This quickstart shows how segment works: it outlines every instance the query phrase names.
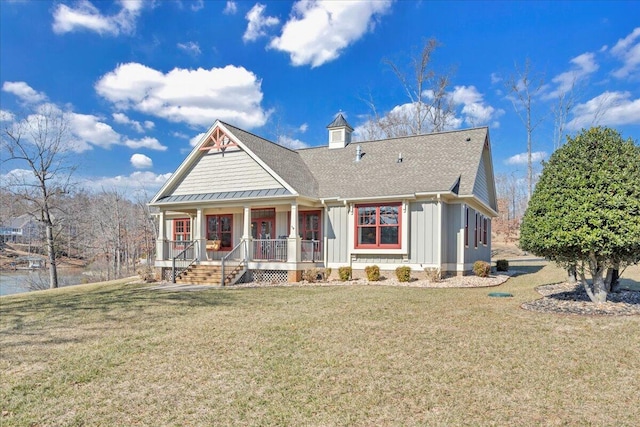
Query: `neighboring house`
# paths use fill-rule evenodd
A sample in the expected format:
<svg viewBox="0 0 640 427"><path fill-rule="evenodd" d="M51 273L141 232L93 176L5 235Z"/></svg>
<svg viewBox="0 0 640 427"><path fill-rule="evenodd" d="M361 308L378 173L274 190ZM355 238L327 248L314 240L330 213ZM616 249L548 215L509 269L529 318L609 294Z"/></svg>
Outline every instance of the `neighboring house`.
<svg viewBox="0 0 640 427"><path fill-rule="evenodd" d="M382 270L393 270L400 265L421 272L426 268L438 268L444 273L465 274L476 260L491 261L491 218L496 216L496 197L489 135L486 127L366 142L351 143L352 129L341 114L330 124L328 146L292 150L220 121L211 127L149 204L159 217L156 266L162 268L165 279L191 265L182 276L185 282L209 281L231 283L241 278L245 280L298 281L303 271L316 267L333 268L350 265L356 271L375 264ZM198 280L195 271L203 266L222 270Z"/></svg>
<svg viewBox="0 0 640 427"><path fill-rule="evenodd" d="M42 228L39 222L34 219L31 215L24 214L17 217L11 218L0 226L0 235L3 241L17 243L25 243L25 244L41 240Z"/></svg>

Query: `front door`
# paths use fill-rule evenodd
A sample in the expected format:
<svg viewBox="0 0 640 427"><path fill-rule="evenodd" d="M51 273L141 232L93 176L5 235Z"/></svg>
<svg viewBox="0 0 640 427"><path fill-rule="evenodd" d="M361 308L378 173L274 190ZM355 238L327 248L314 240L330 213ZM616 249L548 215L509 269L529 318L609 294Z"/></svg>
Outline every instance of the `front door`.
<svg viewBox="0 0 640 427"><path fill-rule="evenodd" d="M252 211L251 228L251 233L254 240L254 249L253 254L255 259L271 259L274 255L272 246L274 242L268 241L276 238L275 233L275 209L258 209Z"/></svg>

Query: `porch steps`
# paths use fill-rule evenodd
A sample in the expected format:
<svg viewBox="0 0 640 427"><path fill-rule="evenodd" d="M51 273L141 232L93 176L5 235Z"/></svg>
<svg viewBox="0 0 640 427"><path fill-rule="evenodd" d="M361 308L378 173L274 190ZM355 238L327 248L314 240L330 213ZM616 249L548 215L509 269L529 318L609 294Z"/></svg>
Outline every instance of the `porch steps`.
<svg viewBox="0 0 640 427"><path fill-rule="evenodd" d="M181 273L176 279L176 283L181 284L189 284L202 285L206 284L219 286L221 284L222 274L221 267L219 266L204 265L200 264L193 264L186 270ZM234 283L237 276L243 271L241 266L228 266L225 271L227 278L225 281L225 285L229 285Z"/></svg>

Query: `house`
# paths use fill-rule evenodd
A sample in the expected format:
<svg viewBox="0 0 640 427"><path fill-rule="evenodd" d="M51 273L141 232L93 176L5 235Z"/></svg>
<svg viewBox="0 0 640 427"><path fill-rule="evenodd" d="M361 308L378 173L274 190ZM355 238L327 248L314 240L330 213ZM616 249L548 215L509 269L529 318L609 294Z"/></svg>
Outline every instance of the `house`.
<svg viewBox="0 0 640 427"><path fill-rule="evenodd" d="M155 264L167 279L179 276L186 282L210 282L228 284L238 280L299 281L302 272L311 268L334 268L350 266L356 271L375 264L382 270L393 270L400 265L421 272L426 268L437 268L447 274L463 274L470 271L475 260L491 260L491 219L497 215L496 197L489 135L487 127L365 142L351 143L352 128L340 113L328 127L328 146L291 150L221 121L215 123L150 202L160 220Z"/></svg>
<svg viewBox="0 0 640 427"><path fill-rule="evenodd" d="M39 241L43 233L41 224L30 215L24 214L19 216L8 219L4 224L0 226L0 236L3 241L17 243L30 243L33 241Z"/></svg>

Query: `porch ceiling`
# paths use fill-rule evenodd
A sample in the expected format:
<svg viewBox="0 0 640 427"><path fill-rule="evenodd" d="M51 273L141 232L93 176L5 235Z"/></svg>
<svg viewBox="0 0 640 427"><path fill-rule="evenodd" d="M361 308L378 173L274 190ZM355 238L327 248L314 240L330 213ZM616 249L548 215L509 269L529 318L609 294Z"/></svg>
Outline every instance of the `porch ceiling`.
<svg viewBox="0 0 640 427"><path fill-rule="evenodd" d="M293 194L290 191L284 188L279 188L275 189L251 190L207 193L184 195L176 195L164 197L157 200L156 204L163 204L185 202L201 202L240 199L267 198L277 196L288 196Z"/></svg>

